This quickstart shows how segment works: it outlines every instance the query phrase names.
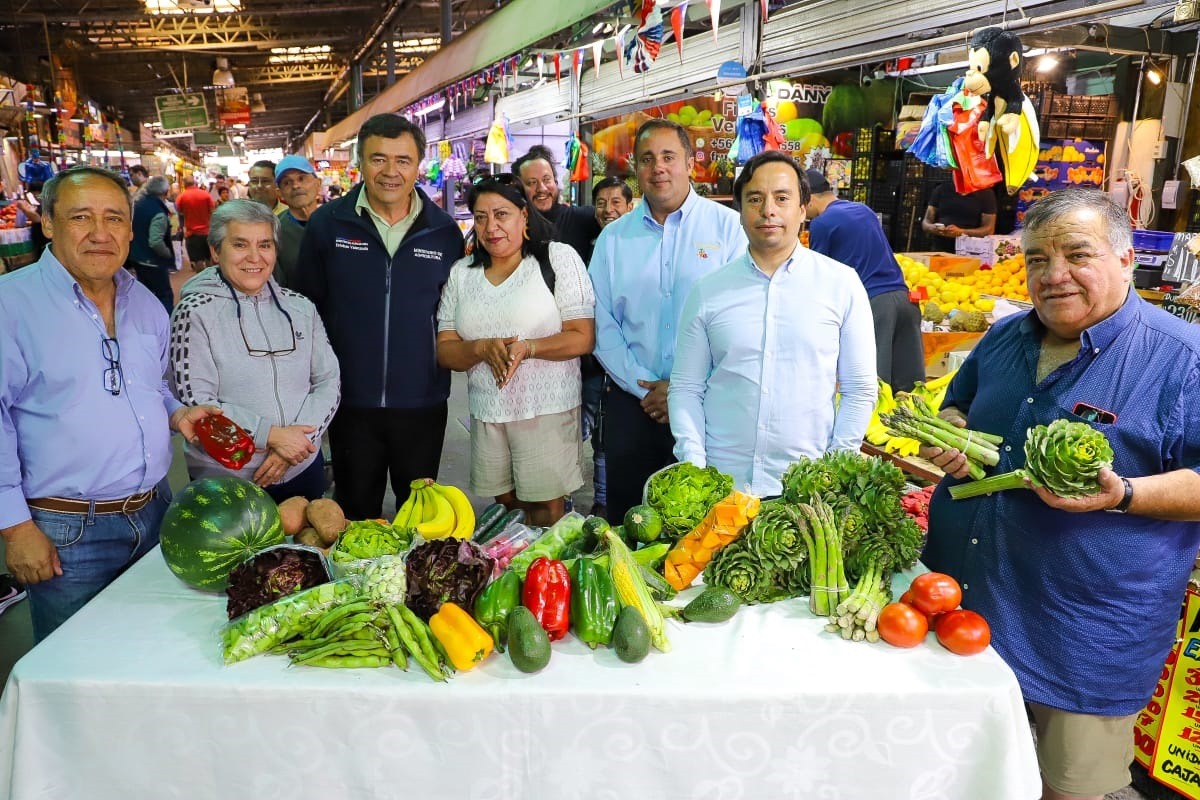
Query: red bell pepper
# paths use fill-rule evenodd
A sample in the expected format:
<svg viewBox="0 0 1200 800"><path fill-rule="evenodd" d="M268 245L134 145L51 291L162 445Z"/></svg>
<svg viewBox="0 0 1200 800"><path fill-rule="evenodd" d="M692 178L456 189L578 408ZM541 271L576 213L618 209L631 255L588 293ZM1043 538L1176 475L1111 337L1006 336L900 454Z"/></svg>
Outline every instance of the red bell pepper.
<svg viewBox="0 0 1200 800"><path fill-rule="evenodd" d="M522 601L546 631L551 642L561 639L568 633L571 589L571 583L567 566L561 561L540 557L533 561L528 570L522 591Z"/></svg>
<svg viewBox="0 0 1200 800"><path fill-rule="evenodd" d="M242 428L222 414L212 414L195 422L194 429L205 452L223 466L232 470L240 470L251 458L256 450L252 437Z"/></svg>

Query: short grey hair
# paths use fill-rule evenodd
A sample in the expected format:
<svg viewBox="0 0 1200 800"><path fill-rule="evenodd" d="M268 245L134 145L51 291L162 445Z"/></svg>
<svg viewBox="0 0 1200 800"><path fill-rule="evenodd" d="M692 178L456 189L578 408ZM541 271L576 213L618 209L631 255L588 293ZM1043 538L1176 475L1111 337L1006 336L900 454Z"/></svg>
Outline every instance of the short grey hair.
<svg viewBox="0 0 1200 800"><path fill-rule="evenodd" d="M67 182L72 182L89 176L103 179L108 181L120 189L127 202L127 207L132 219L132 204L129 196L127 184L118 174L110 170L93 166L86 165L72 167L58 173L44 184L40 198L43 215L53 219L57 202L57 195L61 190L61 186Z"/></svg>
<svg viewBox="0 0 1200 800"><path fill-rule="evenodd" d="M1052 192L1035 201L1023 217L1022 248L1028 247L1030 238L1060 217L1080 211L1089 210L1097 213L1104 224L1110 249L1118 255L1126 252L1132 245L1132 228L1128 213L1111 199L1108 194L1096 189L1069 187Z"/></svg>
<svg viewBox="0 0 1200 800"><path fill-rule="evenodd" d="M148 194L160 197L167 195L169 188L169 183L165 177L161 176L155 176L148 179L144 185L144 191Z"/></svg>
<svg viewBox="0 0 1200 800"><path fill-rule="evenodd" d="M207 240L213 250L219 252L228 233L229 223L236 222L251 224L264 223L271 225L273 240L278 248L280 236L280 222L271 209L256 201L245 199L233 199L222 204L213 211L210 221L210 230Z"/></svg>

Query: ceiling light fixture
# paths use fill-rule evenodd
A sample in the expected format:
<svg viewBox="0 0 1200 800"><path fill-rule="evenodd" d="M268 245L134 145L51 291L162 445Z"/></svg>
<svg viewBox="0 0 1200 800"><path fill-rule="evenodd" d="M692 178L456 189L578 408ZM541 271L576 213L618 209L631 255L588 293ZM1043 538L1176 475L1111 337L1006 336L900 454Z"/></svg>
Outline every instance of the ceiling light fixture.
<svg viewBox="0 0 1200 800"><path fill-rule="evenodd" d="M216 58L216 67L212 76L212 85L218 87L233 87L235 84L233 73L230 71L228 59L223 57Z"/></svg>
<svg viewBox="0 0 1200 800"><path fill-rule="evenodd" d="M1054 53L1046 53L1040 57L1036 64L1036 71L1039 73L1045 73L1054 70L1059 64L1059 57Z"/></svg>

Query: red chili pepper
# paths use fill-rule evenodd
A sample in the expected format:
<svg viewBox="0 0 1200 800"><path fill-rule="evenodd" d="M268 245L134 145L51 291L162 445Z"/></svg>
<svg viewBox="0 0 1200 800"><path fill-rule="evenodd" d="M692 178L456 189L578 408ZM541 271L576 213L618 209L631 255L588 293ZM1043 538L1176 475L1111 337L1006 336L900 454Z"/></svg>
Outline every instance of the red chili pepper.
<svg viewBox="0 0 1200 800"><path fill-rule="evenodd" d="M546 631L551 641L562 639L568 633L571 585L568 569L562 561L539 557L533 561L528 570L522 592L522 601Z"/></svg>
<svg viewBox="0 0 1200 800"><path fill-rule="evenodd" d="M252 437L242 428L222 414L212 414L197 421L193 426L206 453L228 469L239 470L251 459L255 452L255 447Z"/></svg>

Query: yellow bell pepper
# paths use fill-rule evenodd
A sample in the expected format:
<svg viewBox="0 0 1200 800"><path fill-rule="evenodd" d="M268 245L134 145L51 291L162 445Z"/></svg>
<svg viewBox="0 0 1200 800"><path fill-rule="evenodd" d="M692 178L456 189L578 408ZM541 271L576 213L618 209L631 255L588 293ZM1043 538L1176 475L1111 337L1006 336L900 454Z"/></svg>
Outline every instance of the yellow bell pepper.
<svg viewBox="0 0 1200 800"><path fill-rule="evenodd" d="M465 671L470 670L489 656L494 648L493 638L463 609L454 603L446 601L429 620L430 630L442 645L451 661L458 670Z"/></svg>

